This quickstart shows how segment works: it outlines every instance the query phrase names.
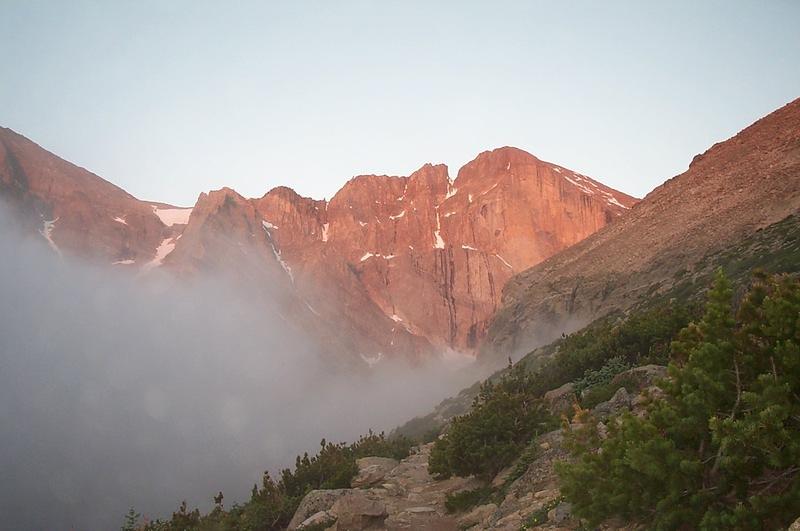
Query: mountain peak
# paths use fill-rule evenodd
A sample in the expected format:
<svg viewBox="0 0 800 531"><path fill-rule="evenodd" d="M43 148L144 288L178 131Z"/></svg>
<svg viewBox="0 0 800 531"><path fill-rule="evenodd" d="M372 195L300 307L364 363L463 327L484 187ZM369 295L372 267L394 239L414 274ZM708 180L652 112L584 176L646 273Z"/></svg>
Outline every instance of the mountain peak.
<svg viewBox="0 0 800 531"><path fill-rule="evenodd" d="M503 286L514 274L585 238L623 213L635 200L560 166L551 165L518 148L504 147L482 153L460 170L452 182L446 165L427 163L408 176L361 175L351 178L328 202L302 197L289 187L277 186L258 199L247 199L228 186L201 194L192 209L179 209L156 203L139 201L109 183L58 158L27 141L9 141L3 154L14 163L0 165L3 191L14 174L28 179L22 205L38 205L32 224L56 248L110 264L145 270L162 266L179 275L226 270L279 296L287 306L284 313L313 324L311 333L342 354L370 360L401 356L421 359L447 348L469 352L477 346L499 301ZM75 193L53 193L66 186Z"/></svg>
<svg viewBox="0 0 800 531"><path fill-rule="evenodd" d="M728 140L717 143L695 159L687 171L667 181L648 194L630 213L571 247L524 272L509 283L504 292L504 304L495 316L486 349L505 354L517 350L527 351L551 340L561 331L569 331L610 312L625 310L642 299L644 289L650 289L647 296L668 292L679 277L694 275L703 268L708 256L798 212L800 203L800 98L757 121ZM575 180L571 173L562 168L560 173Z"/></svg>

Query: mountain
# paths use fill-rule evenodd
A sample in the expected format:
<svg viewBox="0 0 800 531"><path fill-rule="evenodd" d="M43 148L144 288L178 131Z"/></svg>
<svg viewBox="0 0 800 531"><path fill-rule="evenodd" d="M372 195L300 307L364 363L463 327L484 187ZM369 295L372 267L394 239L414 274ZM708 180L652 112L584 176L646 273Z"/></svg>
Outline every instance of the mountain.
<svg viewBox="0 0 800 531"><path fill-rule="evenodd" d="M694 158L686 172L669 180L650 193L619 221L603 228L588 238L511 279L504 289L502 306L493 318L482 351L487 357L504 358L511 353L525 353L609 313L626 310L649 299L670 294L678 285L691 280L703 271L709 258L800 211L800 102L799 98L756 122L728 140L717 144Z"/></svg>
<svg viewBox="0 0 800 531"><path fill-rule="evenodd" d="M89 172L57 157L20 135L8 129L0 128L0 195L19 215L17 219L30 230L38 230L53 248L59 252L63 248L76 255L97 261L111 263L128 259L142 261L152 256L163 233L169 232L154 211L156 207L138 200L120 188Z"/></svg>
<svg viewBox="0 0 800 531"><path fill-rule="evenodd" d="M260 198L247 199L228 188L201 194L192 209L139 200L99 177L61 159L9 129L0 129L0 195L9 201L29 231L38 231L56 251L143 273L156 268L187 277L207 272L232 272L239 283L280 302L282 318L305 327L331 349L372 364L385 357L425 358L445 351L474 352L485 334L489 320L499 305L503 286L512 276L574 244L617 219L635 204L637 200L569 169L543 161L520 149L505 147L482 153L450 179L447 166L427 164L409 176L361 175L350 180L329 201L306 198L285 187L277 187Z"/></svg>

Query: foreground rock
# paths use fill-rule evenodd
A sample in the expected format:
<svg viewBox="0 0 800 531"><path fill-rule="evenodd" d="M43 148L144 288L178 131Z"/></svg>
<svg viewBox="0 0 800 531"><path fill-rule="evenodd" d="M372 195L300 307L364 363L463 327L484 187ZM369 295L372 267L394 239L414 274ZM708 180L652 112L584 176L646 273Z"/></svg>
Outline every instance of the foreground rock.
<svg viewBox="0 0 800 531"><path fill-rule="evenodd" d="M358 459L359 473L352 484L368 487L311 492L302 501L289 527L293 529L328 524L328 530L397 529L455 530L460 529L517 531L521 529L554 530L580 529L581 521L572 514L572 506L561 497L555 463L569 459L569 452L565 447L563 430L559 429L540 436L534 441L538 448L535 457L520 476L513 465L501 471L491 482L496 494L494 499L460 514L448 514L444 505L447 495L484 486L482 482L472 478L453 478L443 481L435 481L427 472L428 461L433 443L418 447L415 453L400 462L383 458ZM606 423L612 422L615 416L630 410L661 390L651 384L665 375L665 367L649 366L630 370L626 376L639 376L634 384L643 388L641 393L631 395L621 386L611 399L598 405L592 410L593 422L597 422L599 431L606 431ZM608 520L598 530L632 530L641 529L635 524ZM575 401L573 389L566 387L552 394L554 405L561 400Z"/></svg>
<svg viewBox="0 0 800 531"><path fill-rule="evenodd" d="M447 495L455 492L477 488L483 484L474 478L453 478L443 481L436 481L429 474L427 468L432 443L417 448L415 453L400 462L383 458L367 458L358 460L359 472L354 483L374 486L363 488L312 491L303 499L288 528L292 530L328 522L332 522L328 529L336 530L397 529L426 529L446 531L459 529L456 516L447 513L444 504Z"/></svg>
<svg viewBox="0 0 800 531"><path fill-rule="evenodd" d="M359 471L358 475L352 480L352 487L363 487L372 486L380 483L389 472L399 465L398 461L390 458L376 457L365 457L357 460Z"/></svg>
<svg viewBox="0 0 800 531"><path fill-rule="evenodd" d="M572 410L573 406L576 402L575 388L574 384L570 382L565 384L544 394L544 399L548 406L550 413L557 416L567 413Z"/></svg>

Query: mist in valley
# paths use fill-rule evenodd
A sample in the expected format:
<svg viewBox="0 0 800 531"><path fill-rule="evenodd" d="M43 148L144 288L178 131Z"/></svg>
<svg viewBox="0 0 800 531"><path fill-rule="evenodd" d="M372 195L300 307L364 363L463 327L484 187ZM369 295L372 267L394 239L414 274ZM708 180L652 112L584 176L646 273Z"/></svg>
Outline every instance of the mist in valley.
<svg viewBox="0 0 800 531"><path fill-rule="evenodd" d="M42 238L24 238L0 228L0 478L0 512L11 529L117 529L130 506L150 518L169 516L185 498L190 507L210 508L213 494L224 491L226 507L247 497L266 469L274 474L304 451L315 452L321 439L350 442L368 430L388 430L427 409L476 379L474 374L454 368L452 362L435 362L414 369L400 362L382 362L369 371L335 371L303 333L282 320L275 307L253 300L221 278L197 278L181 284L156 271L143 278L127 272L57 257ZM0 227L9 227L0 215Z"/></svg>

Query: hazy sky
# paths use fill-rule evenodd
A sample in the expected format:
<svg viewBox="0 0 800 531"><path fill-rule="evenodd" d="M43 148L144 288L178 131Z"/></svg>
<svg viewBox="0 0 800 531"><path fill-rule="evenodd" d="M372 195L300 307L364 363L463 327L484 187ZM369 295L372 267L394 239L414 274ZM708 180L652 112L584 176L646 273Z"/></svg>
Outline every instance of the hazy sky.
<svg viewBox="0 0 800 531"><path fill-rule="evenodd" d="M800 95L800 2L793 0L751 1L511 2L351 2L45 1L1 0L0 15L0 125L13 128L61 156L95 172L141 198L191 205L200 192L227 185L250 197L283 183L316 198L329 197L351 176L362 173L407 174L428 161L448 163L452 174L481 151L510 144L639 196L686 168L692 156Z"/></svg>

